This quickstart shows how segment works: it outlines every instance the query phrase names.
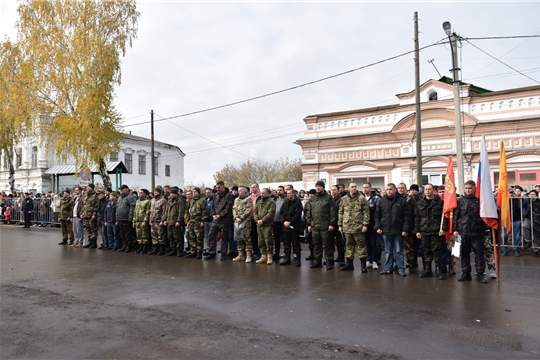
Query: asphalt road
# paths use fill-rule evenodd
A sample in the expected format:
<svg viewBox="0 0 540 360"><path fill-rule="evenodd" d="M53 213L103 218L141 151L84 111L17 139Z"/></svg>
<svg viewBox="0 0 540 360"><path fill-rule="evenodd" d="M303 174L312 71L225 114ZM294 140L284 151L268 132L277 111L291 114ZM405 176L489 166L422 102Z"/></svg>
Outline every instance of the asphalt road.
<svg viewBox="0 0 540 360"><path fill-rule="evenodd" d="M309 268L305 260L301 267L251 264L141 255L58 246L61 230L0 225L0 307L0 354L2 359L19 358L140 358L144 359L199 358L272 358L458 359L540 359L540 260L527 251L519 258L511 256L502 258L500 287L493 280L486 285L475 282L458 283L455 276L443 281L407 276L381 276L374 270L362 275L356 258L354 272Z"/></svg>

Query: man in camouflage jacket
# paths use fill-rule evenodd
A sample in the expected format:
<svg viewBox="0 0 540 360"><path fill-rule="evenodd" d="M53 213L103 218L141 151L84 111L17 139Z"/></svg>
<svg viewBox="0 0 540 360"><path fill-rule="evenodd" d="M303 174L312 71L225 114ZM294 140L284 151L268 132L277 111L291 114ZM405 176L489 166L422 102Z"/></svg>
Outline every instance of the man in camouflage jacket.
<svg viewBox="0 0 540 360"><path fill-rule="evenodd" d="M186 258L193 258L202 259L202 255L204 246L204 229L205 221L208 215L207 203L205 198L200 195L201 188L196 187L192 189L193 196L191 200L190 200L187 212L188 224L189 227L188 234L191 250L190 254L186 255Z"/></svg>
<svg viewBox="0 0 540 360"><path fill-rule="evenodd" d="M165 256L175 256L180 257L184 255L184 222L185 204L183 200L179 198L179 192L178 188L174 187L170 189L170 194L166 209L166 219L165 224L167 231L170 250Z"/></svg>
<svg viewBox="0 0 540 360"><path fill-rule="evenodd" d="M98 199L97 195L95 191L95 185L91 183L88 187L83 199L83 207L81 215L88 233L88 243L82 247L85 248L97 248L98 228L97 216L98 210Z"/></svg>
<svg viewBox="0 0 540 360"><path fill-rule="evenodd" d="M235 200L233 206L233 215L235 231L235 239L238 244L238 256L232 260L235 261L244 261L244 252L246 252L246 257L245 262L250 263L252 260L252 247L250 235L251 229L251 219L250 217L253 206L252 201L245 186L240 186L238 190L239 195ZM237 232L242 232L241 229L243 229L243 236L239 236Z"/></svg>
<svg viewBox="0 0 540 360"><path fill-rule="evenodd" d="M59 245L63 245L68 244L68 237L70 244L73 244L74 240L73 228L71 222L72 215L73 211L74 201L70 195L70 191L66 188L63 192L63 196L61 200L59 218L61 224L62 236L62 242L59 243Z"/></svg>
<svg viewBox="0 0 540 360"><path fill-rule="evenodd" d="M145 254L148 252L149 244L150 213L150 208L149 191L146 189L142 189L139 193L139 199L136 203L134 212L133 217L133 226L136 232L136 239L139 246L135 253L140 254Z"/></svg>
<svg viewBox="0 0 540 360"><path fill-rule="evenodd" d="M159 255L157 256L165 255L165 241L164 237L166 218L166 212L167 200L163 196L163 188L159 186L154 189L154 197L151 202L150 220L151 226L151 231L152 243L154 247L151 252L147 253L150 255Z"/></svg>

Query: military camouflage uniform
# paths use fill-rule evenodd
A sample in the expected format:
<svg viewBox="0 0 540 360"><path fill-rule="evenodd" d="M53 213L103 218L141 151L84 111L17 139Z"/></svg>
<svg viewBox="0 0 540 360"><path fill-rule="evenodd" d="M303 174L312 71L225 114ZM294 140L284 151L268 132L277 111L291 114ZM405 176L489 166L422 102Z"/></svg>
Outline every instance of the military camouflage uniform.
<svg viewBox="0 0 540 360"><path fill-rule="evenodd" d="M173 196L170 196L166 207L166 217L167 237L171 250L178 250L183 252L184 246L183 236L184 232L184 222L185 204L179 197L173 198ZM181 226L176 226L177 221Z"/></svg>
<svg viewBox="0 0 540 360"><path fill-rule="evenodd" d="M257 226L258 240L258 244L261 254L267 254L272 258L274 247L273 226L276 208L276 205L272 198L269 197L265 199L262 198L256 205L254 215L254 221L263 220L263 226Z"/></svg>
<svg viewBox="0 0 540 360"><path fill-rule="evenodd" d="M159 223L166 221L166 210L167 202L165 198L161 195L154 197L151 201L151 206L150 217L151 229L152 245L165 245L165 239L164 237L165 227Z"/></svg>
<svg viewBox="0 0 540 360"><path fill-rule="evenodd" d="M202 253L204 246L204 223L208 214L208 209L206 199L200 196L194 197L189 201L189 205L187 211L189 229L188 233L190 246L192 252L198 252ZM202 227L199 225L203 223Z"/></svg>
<svg viewBox="0 0 540 360"><path fill-rule="evenodd" d="M236 230L234 239L238 244L238 252L248 251L252 251L252 245L250 236L251 230L251 225L250 216L253 206L251 198L247 193L242 197L240 196L235 199L233 206L233 216L235 227L240 226L244 226L244 236L240 239L236 234ZM239 218L243 221L241 223L237 223L237 218Z"/></svg>
<svg viewBox="0 0 540 360"><path fill-rule="evenodd" d="M367 259L367 254L365 240L365 233L362 232L362 227L369 227L370 217L370 213L365 196L357 191L353 197L350 193L341 198L338 219L338 226L341 226L346 238L346 255L347 259L354 259L354 253L356 248L360 259Z"/></svg>
<svg viewBox="0 0 540 360"><path fill-rule="evenodd" d="M69 220L72 216L73 211L74 201L70 196L62 197L60 206L59 219L61 224L62 234L62 240L67 241L69 237L69 242L73 242L74 240L73 228L71 223Z"/></svg>
<svg viewBox="0 0 540 360"><path fill-rule="evenodd" d="M313 240L314 255L316 263L322 262L323 251L327 262L333 263L334 259L334 244L329 241L328 230L329 226L335 227L337 224L337 213L333 198L327 193L324 191L320 194L318 193L312 196L309 200L306 215L306 219L308 227L311 226L311 232Z"/></svg>
<svg viewBox="0 0 540 360"><path fill-rule="evenodd" d="M144 245L149 243L150 212L150 200L147 198L143 200L141 199L136 202L133 218L133 223L135 224L136 234L136 239L138 244ZM142 223L146 223L145 227Z"/></svg>
<svg viewBox="0 0 540 360"><path fill-rule="evenodd" d="M495 270L495 264L494 259L493 246L491 232L491 228L487 228L484 237L484 247L485 245L484 253L487 266L489 270Z"/></svg>
<svg viewBox="0 0 540 360"><path fill-rule="evenodd" d="M95 191L89 188L86 193L83 200L83 208L81 214L84 220L84 224L87 230L88 234L88 239L91 243L95 240L97 244L98 232L97 218L98 206L98 200L97 195Z"/></svg>

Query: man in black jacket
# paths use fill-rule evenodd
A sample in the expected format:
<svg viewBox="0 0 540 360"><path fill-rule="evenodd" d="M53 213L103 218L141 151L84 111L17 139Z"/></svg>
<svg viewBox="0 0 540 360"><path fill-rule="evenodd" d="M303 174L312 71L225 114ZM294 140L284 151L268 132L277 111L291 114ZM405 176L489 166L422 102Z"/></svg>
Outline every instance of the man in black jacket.
<svg viewBox="0 0 540 360"><path fill-rule="evenodd" d="M378 201L375 214L375 228L378 234L382 234L385 246L386 260L385 269L379 274L383 275L392 274L394 265L393 254L395 248L399 275L406 277L403 248L403 237L408 235L412 229L412 219L410 211L405 199L397 193L396 185L393 182L386 185L386 195Z"/></svg>
<svg viewBox="0 0 540 360"><path fill-rule="evenodd" d="M465 196L459 198L457 207L454 213L454 222L453 231L455 236L461 236L461 262L462 274L458 281L472 281L471 275L470 254L472 249L475 254L475 265L477 273L477 280L482 283L488 283L484 276L485 268L484 243L484 234L486 225L480 216L480 206L479 199L475 197L476 185L474 181L470 180L465 183Z"/></svg>
<svg viewBox="0 0 540 360"><path fill-rule="evenodd" d="M215 185L217 191L214 195L211 209L212 223L209 234L209 253L203 257L203 260L215 259L216 255L216 245L217 233L220 232L221 236L221 256L220 260L226 260L229 242L229 228L233 223L232 209L234 201L232 193L224 186L224 182L220 181Z"/></svg>
<svg viewBox="0 0 540 360"><path fill-rule="evenodd" d="M24 227L22 228L30 228L31 221L31 217L34 210L34 202L30 196L30 193L25 193L25 197L22 204L22 208L21 209L24 216Z"/></svg>
<svg viewBox="0 0 540 360"><path fill-rule="evenodd" d="M98 213L97 218L98 228L101 233L102 237L102 242L98 250L103 250L108 248L108 240L107 227L105 224L105 212L107 205L109 201L108 198L103 190L97 191L98 201Z"/></svg>
<svg viewBox="0 0 540 360"><path fill-rule="evenodd" d="M303 208L300 198L295 195L294 190L290 189L287 192L287 197L280 210L280 214L283 220L283 234L284 250L285 254L284 258L280 260L280 265L291 265L291 243L293 251L296 256L296 267L301 267L301 257L300 239L299 235L303 228L301 219Z"/></svg>

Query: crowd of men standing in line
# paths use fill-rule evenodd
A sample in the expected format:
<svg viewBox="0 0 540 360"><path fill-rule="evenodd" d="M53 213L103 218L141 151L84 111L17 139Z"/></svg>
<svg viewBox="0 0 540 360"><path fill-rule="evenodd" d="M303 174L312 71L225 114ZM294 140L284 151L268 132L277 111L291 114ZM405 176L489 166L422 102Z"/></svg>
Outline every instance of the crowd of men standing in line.
<svg viewBox="0 0 540 360"><path fill-rule="evenodd" d="M62 245L162 256L172 256L211 260L220 253L219 260L244 261L270 265L278 261L280 265L301 266L301 233L309 245L311 268L333 269L336 263L342 271L354 271L354 257L358 254L362 274L382 266L381 276L396 272L403 277L418 270L418 256L422 258L423 270L419 278L436 277L442 281L451 268L451 259L445 237L448 227L448 219L443 216L444 188L426 184L420 195L418 185L387 184L381 196L367 181L359 191L356 183L350 183L347 190L343 184L332 186L329 193L325 189L325 182L317 181L315 188L304 194L293 189L292 185L280 186L274 191L251 184L251 191L245 186L233 186L230 190L220 181L214 189L206 188L204 195L198 187L184 192L177 187L157 186L151 194L146 188L134 193L124 184L117 193L110 190L96 191L92 183L84 193L82 187L75 187L73 197L69 189L64 190L60 206L59 218L62 229ZM475 197L475 183L469 180L465 185L465 194L458 199L458 206L454 213L453 234L462 238L461 264L462 274L457 281L471 281L470 253L475 252L476 279L486 284L486 265L494 276L494 266L491 247L491 235L479 214L479 199ZM533 219L540 219L540 201L531 201L526 210L534 212ZM83 222L88 232L87 242L84 241ZM381 261L381 253L384 249L386 256L383 267ZM99 231L102 236L102 244L97 246ZM280 253L281 242L284 247L284 255ZM220 251L216 246L221 239Z"/></svg>

